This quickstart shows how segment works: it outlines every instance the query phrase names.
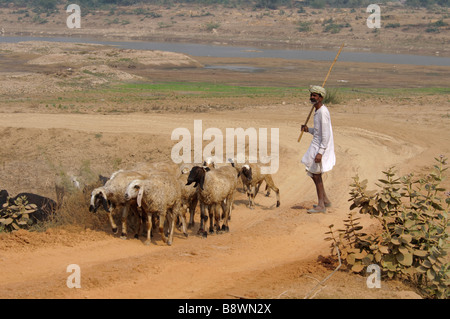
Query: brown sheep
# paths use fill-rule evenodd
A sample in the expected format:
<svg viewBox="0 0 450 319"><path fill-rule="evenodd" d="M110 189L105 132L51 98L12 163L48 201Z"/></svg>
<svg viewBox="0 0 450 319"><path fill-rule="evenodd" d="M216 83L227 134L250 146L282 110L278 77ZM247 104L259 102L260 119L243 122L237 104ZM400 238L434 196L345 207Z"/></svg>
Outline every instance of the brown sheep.
<svg viewBox="0 0 450 319"><path fill-rule="evenodd" d="M254 201L257 194L262 183L266 181L266 196L270 196L270 189L275 190L277 200L276 207L280 207L280 194L279 189L274 183L272 176L269 174L262 174L260 164L256 163L250 163L240 166L238 166L233 163L232 164L240 174L241 179L247 194L249 201L249 208L254 209Z"/></svg>

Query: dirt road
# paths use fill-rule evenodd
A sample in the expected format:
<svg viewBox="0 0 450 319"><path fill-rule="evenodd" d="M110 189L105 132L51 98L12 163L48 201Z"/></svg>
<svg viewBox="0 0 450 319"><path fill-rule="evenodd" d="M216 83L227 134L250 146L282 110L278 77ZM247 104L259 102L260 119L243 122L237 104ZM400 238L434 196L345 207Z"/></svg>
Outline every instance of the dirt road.
<svg viewBox="0 0 450 319"><path fill-rule="evenodd" d="M30 151L45 140L50 153L52 144L58 144L61 149L54 153L55 159L63 153L70 157L95 160L96 138L86 139L85 135L102 134L106 146L99 151L106 157L121 151L121 156L132 161L135 154L149 151L153 140L163 140L171 146L170 135L175 128L185 127L192 131L194 120L203 120L203 129L214 127L225 132L225 128L280 128L280 168L273 178L281 192L281 207L276 208L274 194L266 198L262 193L257 196L255 210L247 208L245 195L238 190L229 233L200 238L196 234L197 226L189 232L188 239L177 231L172 246L166 246L156 234L151 246L144 246L143 238L122 240L108 232L88 229L50 229L43 233L18 232L13 235L0 237L1 298L233 298L238 295L253 298L303 298L316 284L316 279L322 279L332 271L317 260L319 255L328 256L330 251L324 235L329 224L341 225L348 211L348 194L351 177L357 174L373 183L382 176L380 171L395 164L401 174L415 168L421 170L432 164L433 156L449 153L448 118L443 117L448 108L448 101L431 113L419 105L398 106L361 104L357 108L340 105L331 107L336 146L337 164L333 171L325 175L325 183L333 204L326 214L309 214L305 211L315 203L315 190L299 161L309 144L311 137L304 134L301 143L297 143L298 128L309 110L309 105L278 105L248 108L238 111L202 113L109 115L81 114L5 113L0 117L1 141L9 147L20 147L22 142L34 135L34 142L29 145ZM418 296L399 282L384 282L381 289L368 289L364 277L338 271L316 298L409 298ZM78 264L81 270L81 289L67 288L66 281L70 274L66 271L69 264ZM370 228L373 222L363 218L365 225ZM109 145L106 141L114 136L115 144ZM65 136L64 144L58 140L58 136ZM50 140L46 134L56 134ZM407 109L410 115L402 117ZM80 149L82 143L86 143L84 149Z"/></svg>

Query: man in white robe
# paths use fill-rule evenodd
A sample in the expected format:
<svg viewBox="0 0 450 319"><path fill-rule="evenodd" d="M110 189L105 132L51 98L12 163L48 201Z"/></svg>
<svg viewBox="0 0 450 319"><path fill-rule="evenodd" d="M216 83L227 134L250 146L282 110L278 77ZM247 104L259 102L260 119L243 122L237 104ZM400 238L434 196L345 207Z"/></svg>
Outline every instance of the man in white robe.
<svg viewBox="0 0 450 319"><path fill-rule="evenodd" d="M313 180L315 185L319 203L307 212L312 213L326 212L326 207L331 207L331 202L328 198L325 191L322 178L322 174L331 170L335 164L336 158L335 158L333 134L330 115L328 108L322 102L326 92L324 88L319 86L310 86L310 102L315 106L314 123L314 127L309 129L307 125L302 125L301 130L312 134L313 138L309 147L302 159L302 163L306 166L307 173Z"/></svg>

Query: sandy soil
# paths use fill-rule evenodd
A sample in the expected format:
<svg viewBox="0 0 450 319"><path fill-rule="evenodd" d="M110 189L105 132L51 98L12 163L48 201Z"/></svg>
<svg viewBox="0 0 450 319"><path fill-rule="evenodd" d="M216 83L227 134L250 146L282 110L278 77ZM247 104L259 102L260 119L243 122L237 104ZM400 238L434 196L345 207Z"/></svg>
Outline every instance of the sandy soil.
<svg viewBox="0 0 450 319"><path fill-rule="evenodd" d="M173 115L139 114L112 116L99 115L5 114L0 121L2 128L2 143L22 144L21 149L31 150L46 147L42 152L67 165L87 159L99 166L99 157L110 158L119 155L131 161L157 149L167 152L159 138L168 146L170 133L176 127L190 127L195 119L202 119L206 127L280 127L281 168L274 178L281 191L281 208L275 208L275 197L258 196L256 209L248 210L244 194L238 193L233 214L230 233L210 236L206 239L196 237L194 229L186 239L178 232L172 247L165 246L157 236L150 247L144 246L141 240L130 239L125 242L106 231L50 229L44 233L31 233L23 231L2 237L1 259L3 276L1 294L3 298L228 298L234 295L256 298L303 298L316 283L311 277L322 279L331 271L317 261L318 255L329 255L328 243L323 240L328 224L339 225L348 212L348 185L352 175L358 173L373 181L379 176L381 170L391 165L398 165L402 171L427 165L434 154L448 152L448 143L430 138L447 124L433 115L433 128L411 129L417 126L400 119L392 120L392 114L375 115L369 106L358 114L348 113L343 106L332 108L336 139L338 164L334 170L326 176L326 184L334 205L326 214L310 215L305 212L315 201L315 194L312 184L299 163L299 156L305 151L310 139L305 136L301 143L296 143L299 121L293 120L305 114L306 109L288 105L280 112L278 107L221 113ZM364 277L338 273L317 297L322 298L398 298L416 296L397 283L385 283L380 291L366 288ZM82 272L82 289L68 289L65 284L67 266L74 263L80 265ZM114 145L99 148L92 135L100 130L102 138L115 140ZM19 161L33 166L41 157L29 153ZM11 158L4 165L4 171L19 163ZM380 105L376 110L390 110L389 106ZM91 143L86 143L86 134L91 136Z"/></svg>
<svg viewBox="0 0 450 319"><path fill-rule="evenodd" d="M145 104L124 93L103 95L102 87L124 81L200 80L231 84L269 85L294 86L320 82L330 64L276 60L251 61L267 68L265 72L255 73L209 70L200 67L211 60L179 56L175 60L192 61L189 69L170 66L144 66L139 55L132 62L136 67L106 60L119 51L106 51L100 47L90 48L106 54L94 64L91 58L74 65L59 62L70 54L80 56L76 49L21 52L15 46L1 52L0 153L1 188L15 194L26 190L55 198L53 186L62 173L89 179L138 162L168 160L174 142L169 139L174 128L185 127L193 132L193 120L203 120L203 129L213 127L221 129L242 127L280 128L280 169L273 177L281 192L281 207L275 208L275 196L258 195L254 211L247 208L245 195L238 190L229 233L200 238L196 235L197 227L190 231L187 239L177 230L172 247L165 246L157 234L149 247L143 244L143 238L123 240L112 234L101 212L96 225L52 227L43 232L18 231L12 234L0 234L0 298L238 298L303 298L337 266L327 261L331 250L324 238L329 224L340 225L349 211L349 185L356 173L373 185L387 167L395 166L399 174L428 172L436 156L450 154L449 114L450 98L448 93L427 93L410 96L383 96L363 89L373 87L434 87L448 79L448 67L437 68L429 73L416 67L406 66L394 71L388 65L377 68L362 64L337 66L329 83L339 86L337 80L349 75L355 90L339 104L330 105L335 137L337 165L325 178L325 184L333 205L326 214L311 215L306 212L317 200L312 182L299 162L312 137L305 135L298 144L299 128L309 112L308 95L261 98L240 97L183 99L176 95ZM332 276L314 298L421 298L412 288L398 281L382 281L382 289L367 289L365 277L340 270ZM78 264L81 268L81 289L69 289L66 285L69 264ZM52 99L56 105L59 98L73 98L75 109L50 107ZM88 214L88 200L81 195L79 215ZM369 231L375 229L374 221L364 217L362 221ZM369 69L377 76L366 77ZM50 57L59 63L46 63ZM234 62L243 64L251 62L239 60ZM123 104L121 99L131 99Z"/></svg>
<svg viewBox="0 0 450 319"><path fill-rule="evenodd" d="M447 100L430 112L421 105L400 106L379 104L375 108L369 103L361 104L356 112L341 104L330 108L332 112L338 162L334 170L326 175L325 182L334 206L325 214L311 215L305 212L315 201L315 190L298 161L311 140L307 135L297 144L298 128L310 107L302 105L277 105L247 108L238 111L174 114L131 114L121 115L18 113L6 113L0 118L2 150L2 185L16 193L23 187L30 186L50 191L53 185L51 163L74 169L89 160L92 170L104 173L111 172L113 158L122 157L122 166L136 162L166 158L171 146L170 134L177 126L192 129L193 120L202 119L204 127L280 127L280 169L274 178L281 191L281 208L275 208L274 194L267 198L260 194L257 198L257 207L253 210L247 209L244 195L238 191L229 234L211 235L206 239L198 238L195 228L186 239L177 231L173 246L167 247L156 235L151 246L144 246L141 239L121 240L106 230L52 228L43 233L20 232L1 236L0 256L2 276L1 298L233 298L237 296L252 298L303 298L316 284L316 279L323 280L332 270L318 260L319 256L328 256L330 251L323 235L329 224L341 225L348 210L348 194L351 177L357 173L375 183L382 170L396 164L400 173L426 169L434 156L449 153L448 114L449 104ZM338 271L315 298L414 298L419 296L399 282L383 282L382 289L367 289L364 277ZM68 289L66 266L77 263L82 269L82 289ZM372 221L365 220L369 230ZM102 137L93 137L101 131Z"/></svg>

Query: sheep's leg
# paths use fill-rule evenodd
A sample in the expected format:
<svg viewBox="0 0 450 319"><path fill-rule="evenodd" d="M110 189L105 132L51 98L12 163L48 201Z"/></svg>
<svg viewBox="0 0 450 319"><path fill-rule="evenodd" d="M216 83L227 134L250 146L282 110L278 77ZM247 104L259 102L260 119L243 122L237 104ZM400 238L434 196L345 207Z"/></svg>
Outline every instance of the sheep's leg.
<svg viewBox="0 0 450 319"><path fill-rule="evenodd" d="M185 217L181 212L182 209L181 204L177 203L174 207L173 210L176 216L177 215L179 217L182 225L182 231L186 238L187 236L188 238L186 222Z"/></svg>
<svg viewBox="0 0 450 319"><path fill-rule="evenodd" d="M213 233L214 231L214 224L216 208L215 204L209 206L209 216L210 222L209 233Z"/></svg>
<svg viewBox="0 0 450 319"><path fill-rule="evenodd" d="M203 234L206 233L205 228L205 224L208 218L208 208L206 204L202 203L200 203L200 227L198 231L198 235L199 234L205 235Z"/></svg>
<svg viewBox="0 0 450 319"><path fill-rule="evenodd" d="M254 198L256 198L256 197L259 192L260 187L262 183L262 181L258 183L257 183L255 192L254 193Z"/></svg>
<svg viewBox="0 0 450 319"><path fill-rule="evenodd" d="M136 212L137 216L137 221L138 223L136 232L134 236L135 239L138 239L141 229L145 224L145 222L144 217L139 209L138 208Z"/></svg>
<svg viewBox="0 0 450 319"><path fill-rule="evenodd" d="M196 198L190 202L189 207L190 218L188 226L188 229L192 228L195 224L194 220L195 214L195 210L197 205L198 199Z"/></svg>
<svg viewBox="0 0 450 319"><path fill-rule="evenodd" d="M153 214L148 213L147 215L147 219L146 223L147 227L147 240L145 241L145 245L150 245L151 241L152 224Z"/></svg>
<svg viewBox="0 0 450 319"><path fill-rule="evenodd" d="M255 190L256 190L254 185L252 185L249 193L249 207L252 209L254 209L254 204Z"/></svg>
<svg viewBox="0 0 450 319"><path fill-rule="evenodd" d="M246 187L245 188L248 199L248 206L250 209L252 204L251 195L251 187L250 185L246 185Z"/></svg>
<svg viewBox="0 0 450 319"><path fill-rule="evenodd" d="M155 230L158 224L159 226L159 216L155 213L153 213L152 216L152 231L151 235L153 238L153 227Z"/></svg>
<svg viewBox="0 0 450 319"><path fill-rule="evenodd" d="M186 213L188 212L188 208L187 204L182 204L180 210L181 208L180 212L177 217L177 228L179 229L183 227L184 230L186 226L185 227Z"/></svg>
<svg viewBox="0 0 450 319"><path fill-rule="evenodd" d="M226 205L224 209L224 221L222 226L222 230L228 232L229 230L229 228L228 223L231 218L231 214L233 205L234 198L234 194L232 194L227 197Z"/></svg>
<svg viewBox="0 0 450 319"><path fill-rule="evenodd" d="M266 179L266 183L269 188L273 190L276 194L277 202L276 207L279 207L280 205L280 194L279 190L275 185L271 176L267 176Z"/></svg>
<svg viewBox="0 0 450 319"><path fill-rule="evenodd" d="M215 227L216 233L219 233L221 229L220 224L221 219L222 221L223 216L225 213L224 206L223 208L224 203L223 202L220 204L215 204L215 215L214 213L215 219Z"/></svg>
<svg viewBox="0 0 450 319"><path fill-rule="evenodd" d="M182 221L182 231L185 237L188 237L187 228L187 226L185 218L181 216L182 220L181 223Z"/></svg>
<svg viewBox="0 0 450 319"><path fill-rule="evenodd" d="M221 203L222 213L222 218L223 220L221 229L222 231L226 231L228 227L229 213L228 209L229 203L228 199L226 203L224 202Z"/></svg>
<svg viewBox="0 0 450 319"><path fill-rule="evenodd" d="M164 243L167 243L167 239L165 234L164 231L164 226L166 218L166 212L160 212L159 215L159 231L161 236Z"/></svg>
<svg viewBox="0 0 450 319"><path fill-rule="evenodd" d="M270 196L270 192L271 190L268 185L266 181L266 183L265 189L266 195L264 196L269 197Z"/></svg>
<svg viewBox="0 0 450 319"><path fill-rule="evenodd" d="M276 190L274 190L276 193L277 202L276 207L279 207L280 205L280 195L279 190L277 187Z"/></svg>
<svg viewBox="0 0 450 319"><path fill-rule="evenodd" d="M142 208L136 206L135 208L133 205L133 212L134 210L136 214L138 219L138 223L137 230L134 236L134 238L138 239L141 233L141 229L142 230L145 228L147 215L145 212L143 212Z"/></svg>
<svg viewBox="0 0 450 319"><path fill-rule="evenodd" d="M108 217L112 230L113 233L116 234L117 234L118 230L118 228L114 221L113 215L111 211L108 210L107 213Z"/></svg>
<svg viewBox="0 0 450 319"><path fill-rule="evenodd" d="M129 209L129 204L127 204L123 207L122 214L122 232L120 238L123 239L127 239L127 220Z"/></svg>
<svg viewBox="0 0 450 319"><path fill-rule="evenodd" d="M169 232L168 236L167 245L172 245L173 241L173 237L175 222L175 218L176 216L173 210L173 208L168 215L169 225Z"/></svg>

